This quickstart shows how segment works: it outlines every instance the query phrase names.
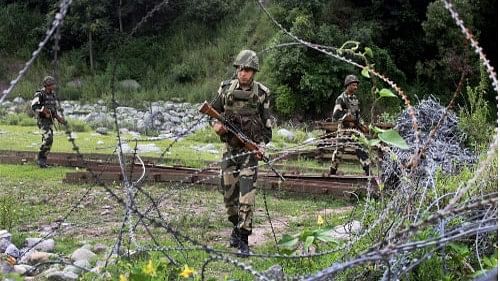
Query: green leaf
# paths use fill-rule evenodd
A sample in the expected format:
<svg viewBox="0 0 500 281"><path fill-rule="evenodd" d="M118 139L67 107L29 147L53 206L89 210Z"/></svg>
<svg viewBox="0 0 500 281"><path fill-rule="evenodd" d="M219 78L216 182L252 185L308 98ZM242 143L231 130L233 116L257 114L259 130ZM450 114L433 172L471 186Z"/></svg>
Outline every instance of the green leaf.
<svg viewBox="0 0 500 281"><path fill-rule="evenodd" d="M365 53L368 57L373 58L373 53L371 49L372 48L366 47L364 49Z"/></svg>
<svg viewBox="0 0 500 281"><path fill-rule="evenodd" d="M317 232L316 235L316 239L317 239L324 242L332 242L337 243L337 240L330 235L332 228L328 228L326 229L322 229L322 230Z"/></svg>
<svg viewBox="0 0 500 281"><path fill-rule="evenodd" d="M382 89L381 89L378 93L380 97L397 97L390 89L384 88Z"/></svg>
<svg viewBox="0 0 500 281"><path fill-rule="evenodd" d="M393 129L391 129L379 134L378 133L378 138L385 143L389 145L397 147L401 149L408 149L409 147L405 140L400 136L398 132Z"/></svg>
<svg viewBox="0 0 500 281"><path fill-rule="evenodd" d="M290 249L294 249L297 244L299 240L299 238L296 238L289 235L284 235L280 241L278 242L279 246L285 248Z"/></svg>
<svg viewBox="0 0 500 281"><path fill-rule="evenodd" d="M370 78L370 76L369 72L368 67L364 67L361 72L361 75L367 78Z"/></svg>
<svg viewBox="0 0 500 281"><path fill-rule="evenodd" d="M315 237L313 236L308 236L305 241L304 244L304 249L307 250L308 250L310 246L311 246L315 239Z"/></svg>
<svg viewBox="0 0 500 281"><path fill-rule="evenodd" d="M374 126L370 128L374 131L374 132L378 134L386 132L388 130L382 129Z"/></svg>
<svg viewBox="0 0 500 281"><path fill-rule="evenodd" d="M368 145L373 147L374 146L378 145L380 143L380 139L372 139L368 141Z"/></svg>

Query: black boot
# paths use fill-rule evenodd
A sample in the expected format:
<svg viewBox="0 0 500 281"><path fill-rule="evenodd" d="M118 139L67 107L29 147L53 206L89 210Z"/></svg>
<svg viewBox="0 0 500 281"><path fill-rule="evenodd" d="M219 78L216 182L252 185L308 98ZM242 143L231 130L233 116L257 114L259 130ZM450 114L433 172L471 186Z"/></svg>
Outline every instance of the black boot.
<svg viewBox="0 0 500 281"><path fill-rule="evenodd" d="M330 174L331 175L336 175L337 169L338 168L330 167L330 172L329 170Z"/></svg>
<svg viewBox="0 0 500 281"><path fill-rule="evenodd" d="M369 167L367 166L365 167L363 167L363 169L365 173L366 176L369 176Z"/></svg>
<svg viewBox="0 0 500 281"><path fill-rule="evenodd" d="M38 155L37 163L40 168L47 168L48 166L46 157L41 153L43 152L39 152Z"/></svg>
<svg viewBox="0 0 500 281"><path fill-rule="evenodd" d="M229 243L230 247L237 248L238 248L239 244L240 237L239 236L239 229L236 227L234 227L231 234L229 241Z"/></svg>
<svg viewBox="0 0 500 281"><path fill-rule="evenodd" d="M250 253L249 247L248 244L248 237L250 233L250 232L244 229L240 229L239 242L238 249L239 247L239 252L238 256L243 257L247 257Z"/></svg>

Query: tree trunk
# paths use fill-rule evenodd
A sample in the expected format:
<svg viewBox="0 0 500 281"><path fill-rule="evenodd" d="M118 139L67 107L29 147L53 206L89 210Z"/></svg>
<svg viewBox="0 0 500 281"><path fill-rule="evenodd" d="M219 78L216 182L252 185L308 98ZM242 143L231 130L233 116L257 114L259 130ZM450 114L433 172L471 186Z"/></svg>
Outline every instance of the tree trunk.
<svg viewBox="0 0 500 281"><path fill-rule="evenodd" d="M92 31L90 30L88 31L89 39L89 52L90 64L91 72L94 73L94 61L93 54L92 37Z"/></svg>
<svg viewBox="0 0 500 281"><path fill-rule="evenodd" d="M122 0L120 0L119 3L118 11L119 23L119 30L121 34L123 32L122 17Z"/></svg>

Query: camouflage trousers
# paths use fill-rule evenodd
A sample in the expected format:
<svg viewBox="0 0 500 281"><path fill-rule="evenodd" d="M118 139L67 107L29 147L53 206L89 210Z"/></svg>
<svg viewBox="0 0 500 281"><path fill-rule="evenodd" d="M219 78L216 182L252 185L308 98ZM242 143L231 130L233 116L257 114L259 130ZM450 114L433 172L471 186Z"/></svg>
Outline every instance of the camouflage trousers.
<svg viewBox="0 0 500 281"><path fill-rule="evenodd" d="M39 119L38 124L39 129L41 129L42 133L42 143L40 147L38 158L41 159L45 159L46 161L48 153L50 152L53 141L53 122L49 119Z"/></svg>
<svg viewBox="0 0 500 281"><path fill-rule="evenodd" d="M370 161L368 154L361 146L361 145L357 143L353 140L349 139L349 136L339 135L334 144L335 149L332 155L332 159L331 170L336 171L344 153L346 148L349 147L354 148L357 157L362 167L366 174L368 174Z"/></svg>
<svg viewBox="0 0 500 281"><path fill-rule="evenodd" d="M254 185L257 178L257 160L253 154L246 154L242 156L235 157L235 156L246 152L242 149L237 149L226 146L226 151L223 155L223 160L221 166L221 170L223 174L221 183L224 191L224 203L227 211L228 219L236 228L247 230L250 234L252 230L252 223L256 192Z"/></svg>

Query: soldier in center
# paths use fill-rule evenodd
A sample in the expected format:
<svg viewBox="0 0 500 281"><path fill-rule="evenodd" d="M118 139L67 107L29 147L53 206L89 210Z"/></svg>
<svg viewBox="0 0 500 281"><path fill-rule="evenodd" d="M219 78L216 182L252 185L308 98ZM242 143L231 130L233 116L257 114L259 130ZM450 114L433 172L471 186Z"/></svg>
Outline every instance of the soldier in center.
<svg viewBox="0 0 500 281"><path fill-rule="evenodd" d="M330 169L330 174L336 174L339 163L346 146L350 145L354 147L357 156L364 171L367 176L369 175L369 158L367 152L358 144L350 140L352 133L344 129L353 129L366 134L368 130L363 121L360 112L359 101L355 93L358 89L359 81L355 75L347 75L344 82L345 90L337 97L333 113L332 119L339 122L338 132L335 142L335 149L332 155L332 163Z"/></svg>
<svg viewBox="0 0 500 281"><path fill-rule="evenodd" d="M213 108L223 115L227 120L240 129L244 134L260 146L262 154L266 143L270 142L272 135L270 113L270 90L262 84L254 80L254 76L259 69L259 60L257 54L250 50L242 50L237 56L233 64L237 72L237 79L223 81L220 86L217 98L213 104ZM230 237L230 246L237 248L242 255L249 255L248 238L252 231L252 220L255 202L255 184L257 177L258 154L245 152L243 144L219 122L215 122L212 127L226 145L221 166L222 174L222 184L224 191L224 201L229 221L233 224L233 230Z"/></svg>

